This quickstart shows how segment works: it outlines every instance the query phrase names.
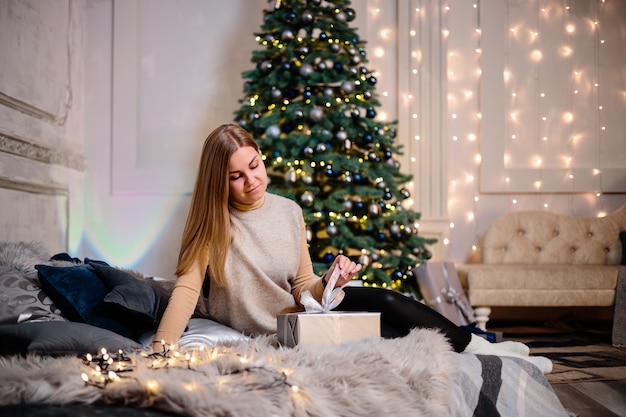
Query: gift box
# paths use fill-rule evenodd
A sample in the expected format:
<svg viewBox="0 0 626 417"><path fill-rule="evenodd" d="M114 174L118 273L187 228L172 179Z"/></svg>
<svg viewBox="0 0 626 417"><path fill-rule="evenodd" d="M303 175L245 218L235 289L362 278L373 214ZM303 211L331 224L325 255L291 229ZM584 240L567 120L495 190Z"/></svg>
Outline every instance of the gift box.
<svg viewBox="0 0 626 417"><path fill-rule="evenodd" d="M371 337L380 337L380 313L362 312L330 312L326 313L294 313L277 315L278 333L278 339L284 345L290 347L297 345L335 345Z"/></svg>
<svg viewBox="0 0 626 417"><path fill-rule="evenodd" d="M453 262L432 261L421 264L415 271L416 276L420 291L426 304L430 306L456 324L460 326L467 325L475 322L474 312L468 300L462 287L456 270Z"/></svg>

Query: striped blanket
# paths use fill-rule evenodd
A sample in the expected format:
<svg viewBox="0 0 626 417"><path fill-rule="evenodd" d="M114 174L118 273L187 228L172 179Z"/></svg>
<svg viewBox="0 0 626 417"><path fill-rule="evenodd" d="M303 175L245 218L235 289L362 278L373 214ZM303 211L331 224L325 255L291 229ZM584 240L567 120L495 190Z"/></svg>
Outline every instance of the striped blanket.
<svg viewBox="0 0 626 417"><path fill-rule="evenodd" d="M509 357L489 356L466 354L457 355L459 363L459 373L453 385L453 401L451 405L452 415L457 416L483 416L487 417L512 416L568 416L569 414L562 406L558 398L545 377L538 368L523 360Z"/></svg>

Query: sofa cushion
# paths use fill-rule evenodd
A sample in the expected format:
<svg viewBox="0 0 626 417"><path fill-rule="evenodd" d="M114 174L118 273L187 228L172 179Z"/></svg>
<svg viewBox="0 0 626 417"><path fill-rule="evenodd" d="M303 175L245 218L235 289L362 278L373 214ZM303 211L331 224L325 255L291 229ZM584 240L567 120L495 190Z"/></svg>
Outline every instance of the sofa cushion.
<svg viewBox="0 0 626 417"><path fill-rule="evenodd" d="M468 297L472 306L609 306L613 305L616 284L620 266L579 265L466 265L462 267L467 275L468 285Z"/></svg>

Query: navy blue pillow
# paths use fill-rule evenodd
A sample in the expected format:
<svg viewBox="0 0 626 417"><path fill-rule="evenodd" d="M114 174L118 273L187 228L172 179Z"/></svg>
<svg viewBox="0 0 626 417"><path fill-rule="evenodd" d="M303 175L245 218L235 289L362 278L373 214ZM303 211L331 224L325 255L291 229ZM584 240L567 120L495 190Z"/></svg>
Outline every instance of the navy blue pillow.
<svg viewBox="0 0 626 417"><path fill-rule="evenodd" d="M93 268L89 263L76 266L62 267L43 265L35 265L41 286L44 291L54 302L61 311L69 320L88 324L115 332L128 338L135 338L136 335L132 328L125 324L123 318L116 318L101 305L109 290L95 273Z"/></svg>

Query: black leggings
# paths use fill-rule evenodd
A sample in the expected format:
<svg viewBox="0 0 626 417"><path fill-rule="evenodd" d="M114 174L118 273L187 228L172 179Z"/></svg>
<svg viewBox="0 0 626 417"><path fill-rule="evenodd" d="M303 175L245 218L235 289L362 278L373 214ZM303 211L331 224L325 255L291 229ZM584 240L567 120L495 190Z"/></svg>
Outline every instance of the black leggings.
<svg viewBox="0 0 626 417"><path fill-rule="evenodd" d="M430 307L397 292L381 288L363 287L349 287L344 287L345 297L341 304L335 309L339 311L364 311L381 313L381 335L386 338L392 338L406 336L412 328L427 328L440 330L448 339L456 352L462 352L469 343L471 338L471 333L460 327Z"/></svg>

